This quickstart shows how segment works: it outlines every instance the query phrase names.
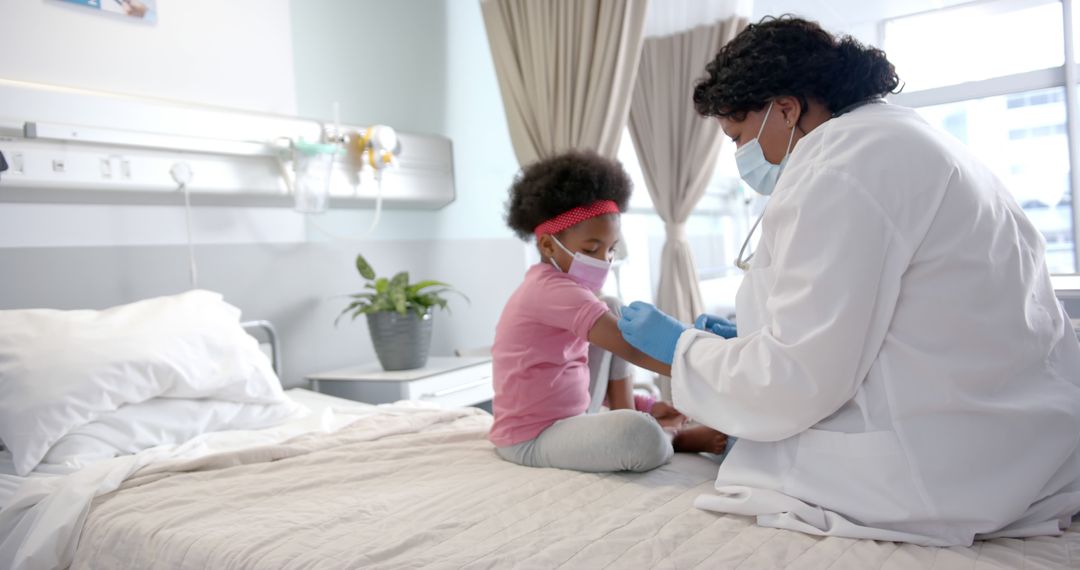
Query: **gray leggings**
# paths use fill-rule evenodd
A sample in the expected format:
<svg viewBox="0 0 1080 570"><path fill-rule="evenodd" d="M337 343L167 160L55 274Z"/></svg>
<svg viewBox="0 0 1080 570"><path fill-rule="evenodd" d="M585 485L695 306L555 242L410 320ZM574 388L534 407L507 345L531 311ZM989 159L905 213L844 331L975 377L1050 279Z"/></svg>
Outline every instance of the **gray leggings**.
<svg viewBox="0 0 1080 570"><path fill-rule="evenodd" d="M536 438L510 446L497 448L497 452L504 460L530 467L553 467L587 472L648 471L668 462L674 453L670 437L650 415L632 410L617 410L595 414L581 415L559 420L539 434Z"/></svg>

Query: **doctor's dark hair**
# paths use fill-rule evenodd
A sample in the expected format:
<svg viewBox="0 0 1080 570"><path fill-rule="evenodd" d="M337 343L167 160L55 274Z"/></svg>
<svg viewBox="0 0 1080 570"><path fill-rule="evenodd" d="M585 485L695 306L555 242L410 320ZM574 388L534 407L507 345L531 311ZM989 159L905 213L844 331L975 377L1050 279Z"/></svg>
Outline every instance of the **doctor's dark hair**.
<svg viewBox="0 0 1080 570"><path fill-rule="evenodd" d="M740 122L748 112L761 110L775 97L790 96L798 98L805 112L808 99L820 100L832 114L863 100L895 92L900 82L895 70L882 50L862 44L849 36L834 36L820 27L819 23L787 15L778 18L766 17L757 24L751 24L724 46L706 68L707 76L699 81L693 90L693 102L698 113L705 116L729 117Z"/></svg>
<svg viewBox="0 0 1080 570"><path fill-rule="evenodd" d="M621 213L626 211L632 188L630 179L620 163L591 151L574 150L558 155L537 161L522 168L510 188L506 216L507 225L523 240L528 240L538 225L576 207L589 205L601 200L613 200Z"/></svg>

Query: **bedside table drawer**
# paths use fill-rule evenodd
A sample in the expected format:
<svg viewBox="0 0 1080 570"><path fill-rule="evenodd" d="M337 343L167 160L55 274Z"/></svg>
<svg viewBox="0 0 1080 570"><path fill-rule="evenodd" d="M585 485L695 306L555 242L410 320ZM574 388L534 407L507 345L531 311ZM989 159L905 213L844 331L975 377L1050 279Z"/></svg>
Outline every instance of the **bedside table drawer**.
<svg viewBox="0 0 1080 570"><path fill-rule="evenodd" d="M481 357L431 357L424 368L401 371L385 371L376 363L311 374L307 376L314 390L330 395L375 404L391 403L401 400L418 400L431 402L450 407L478 405L493 399L492 370L491 358Z"/></svg>
<svg viewBox="0 0 1080 570"><path fill-rule="evenodd" d="M431 402L446 406L465 406L489 400L494 396L492 381L492 367L490 362L465 368L436 376L408 382L406 386L406 398Z"/></svg>

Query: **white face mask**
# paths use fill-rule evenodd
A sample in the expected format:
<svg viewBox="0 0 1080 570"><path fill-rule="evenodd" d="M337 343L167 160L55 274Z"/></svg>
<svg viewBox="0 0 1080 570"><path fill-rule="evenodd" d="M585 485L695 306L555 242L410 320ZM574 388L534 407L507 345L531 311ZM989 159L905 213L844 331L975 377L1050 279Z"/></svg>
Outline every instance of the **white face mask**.
<svg viewBox="0 0 1080 570"><path fill-rule="evenodd" d="M772 193L789 156L796 126L792 127L788 145L784 157L779 165L773 164L767 160L761 147L759 141L773 106L771 101L756 138L735 151L735 158L740 176L752 189L761 194L767 196Z"/></svg>
<svg viewBox="0 0 1080 570"><path fill-rule="evenodd" d="M573 280L593 292L601 291L611 267L611 262L602 261L586 255L580 252L574 253L568 249L552 234L551 239L568 254L573 256L569 269L566 273ZM552 257L551 264L561 272L563 272Z"/></svg>

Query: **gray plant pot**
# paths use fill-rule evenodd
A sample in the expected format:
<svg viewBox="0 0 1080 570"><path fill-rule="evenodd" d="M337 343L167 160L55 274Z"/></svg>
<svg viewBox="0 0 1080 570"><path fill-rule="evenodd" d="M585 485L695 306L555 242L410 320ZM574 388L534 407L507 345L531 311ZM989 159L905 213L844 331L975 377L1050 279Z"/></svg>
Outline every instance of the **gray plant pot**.
<svg viewBox="0 0 1080 570"><path fill-rule="evenodd" d="M431 342L433 315L430 311L420 316L414 311L410 311L404 316L396 312L384 312L370 313L366 315L370 334L378 359L383 368L388 371L422 368L427 362Z"/></svg>

